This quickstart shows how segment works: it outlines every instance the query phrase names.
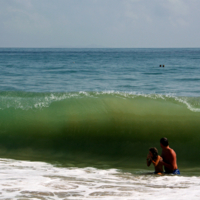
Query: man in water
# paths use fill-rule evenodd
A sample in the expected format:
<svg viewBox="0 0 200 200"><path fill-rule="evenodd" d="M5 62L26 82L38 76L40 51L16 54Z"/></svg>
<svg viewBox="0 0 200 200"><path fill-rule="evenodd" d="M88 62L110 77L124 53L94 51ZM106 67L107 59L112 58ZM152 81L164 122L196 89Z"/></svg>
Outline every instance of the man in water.
<svg viewBox="0 0 200 200"><path fill-rule="evenodd" d="M169 147L169 143L167 138L161 138L160 141L160 145L162 149L162 153L161 156L163 159L163 161L161 161L164 166L165 172L166 173L180 174L180 170L179 172L176 159L176 154L174 150Z"/></svg>

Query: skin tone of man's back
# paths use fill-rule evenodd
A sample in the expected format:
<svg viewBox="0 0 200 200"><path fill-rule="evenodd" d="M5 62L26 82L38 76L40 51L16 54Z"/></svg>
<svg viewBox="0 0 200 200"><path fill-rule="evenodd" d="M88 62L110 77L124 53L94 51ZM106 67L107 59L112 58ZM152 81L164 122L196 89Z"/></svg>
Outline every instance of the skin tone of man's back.
<svg viewBox="0 0 200 200"><path fill-rule="evenodd" d="M165 170L165 172L170 173L171 173L178 168L177 165L176 159L176 155L175 151L168 146L166 146L166 147L161 144L160 145L162 149L162 153L161 156L163 159L162 165L163 163Z"/></svg>

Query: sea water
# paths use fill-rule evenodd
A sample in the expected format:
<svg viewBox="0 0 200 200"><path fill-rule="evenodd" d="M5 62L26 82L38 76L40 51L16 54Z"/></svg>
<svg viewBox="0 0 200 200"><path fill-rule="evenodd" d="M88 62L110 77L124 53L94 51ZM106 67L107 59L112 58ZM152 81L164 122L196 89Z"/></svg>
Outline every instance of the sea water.
<svg viewBox="0 0 200 200"><path fill-rule="evenodd" d="M199 188L200 162L199 158L200 130L200 49L38 49L0 48L0 55L0 175L0 199L156 199L200 199ZM167 137L172 148L176 151L178 166L182 174L178 176L168 175L160 176L152 174L154 168L146 166L146 157L149 147L156 146L161 154L159 142L160 137Z"/></svg>

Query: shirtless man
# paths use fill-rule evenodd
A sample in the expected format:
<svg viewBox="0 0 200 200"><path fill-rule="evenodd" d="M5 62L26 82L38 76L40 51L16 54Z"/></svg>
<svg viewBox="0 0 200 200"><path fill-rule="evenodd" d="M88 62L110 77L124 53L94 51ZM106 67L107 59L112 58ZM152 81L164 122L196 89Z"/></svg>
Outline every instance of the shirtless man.
<svg viewBox="0 0 200 200"><path fill-rule="evenodd" d="M160 145L162 149L162 153L161 156L163 159L163 161L161 161L164 166L165 172L166 173L180 174L180 170L179 172L176 159L176 154L174 150L169 147L168 139L166 138L161 138L160 141Z"/></svg>

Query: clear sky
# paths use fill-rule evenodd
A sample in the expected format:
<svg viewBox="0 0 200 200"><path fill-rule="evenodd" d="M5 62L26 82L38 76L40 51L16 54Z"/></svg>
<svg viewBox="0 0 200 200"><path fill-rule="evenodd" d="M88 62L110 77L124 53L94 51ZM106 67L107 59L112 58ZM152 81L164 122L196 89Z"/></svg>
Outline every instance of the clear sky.
<svg viewBox="0 0 200 200"><path fill-rule="evenodd" d="M200 47L200 0L0 0L0 47L105 47L122 48L165 47Z"/></svg>

